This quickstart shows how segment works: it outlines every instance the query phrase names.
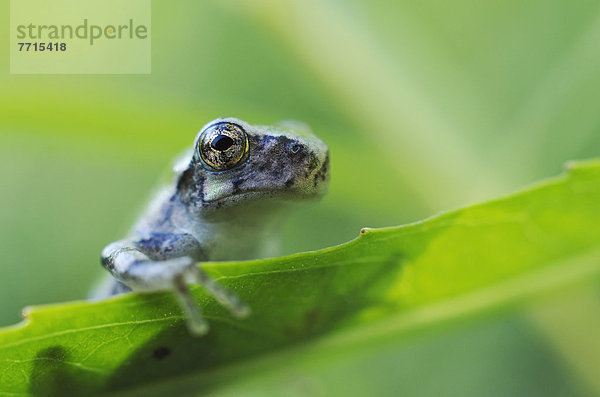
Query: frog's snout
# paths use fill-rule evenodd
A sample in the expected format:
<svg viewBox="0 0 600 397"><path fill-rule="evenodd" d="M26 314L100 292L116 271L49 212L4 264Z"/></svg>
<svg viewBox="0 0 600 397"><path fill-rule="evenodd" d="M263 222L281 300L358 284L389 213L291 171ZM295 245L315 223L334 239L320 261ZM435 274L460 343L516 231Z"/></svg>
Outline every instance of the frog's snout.
<svg viewBox="0 0 600 397"><path fill-rule="evenodd" d="M305 171L297 174L286 181L286 186L301 193L306 196L313 197L318 197L324 194L327 190L329 179L329 151L322 141L316 139L308 144L298 143L294 143L290 145L289 150L290 155L298 165L302 164L300 168Z"/></svg>
<svg viewBox="0 0 600 397"><path fill-rule="evenodd" d="M325 153L325 158L322 162L321 165L313 175L313 185L316 187L320 187L322 192L325 192L328 186L329 178L329 153L328 149Z"/></svg>

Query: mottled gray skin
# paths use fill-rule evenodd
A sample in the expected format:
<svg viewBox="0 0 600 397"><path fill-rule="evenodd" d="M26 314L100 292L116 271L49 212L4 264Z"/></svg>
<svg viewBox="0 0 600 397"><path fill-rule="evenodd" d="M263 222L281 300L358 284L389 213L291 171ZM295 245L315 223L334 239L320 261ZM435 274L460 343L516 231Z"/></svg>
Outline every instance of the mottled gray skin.
<svg viewBox="0 0 600 397"><path fill-rule="evenodd" d="M127 291L174 289L191 319L189 325L192 332L206 333L206 324L197 314L187 288L186 283L200 283L222 303L230 308L235 315L243 316L248 314L248 308L231 293L214 282L197 266L197 261L240 260L276 255L279 228L284 216L295 202L318 198L324 194L327 188L329 175L329 157L326 145L300 123L284 123L280 126L253 126L236 118L221 118L210 122L202 128L194 142L194 146L177 162L172 183L161 190L126 239L109 244L102 252L102 265L114 276L95 297L99 298ZM216 171L205 163L198 149L203 131L217 123L231 123L245 131L248 142L247 154L241 162L228 170Z"/></svg>

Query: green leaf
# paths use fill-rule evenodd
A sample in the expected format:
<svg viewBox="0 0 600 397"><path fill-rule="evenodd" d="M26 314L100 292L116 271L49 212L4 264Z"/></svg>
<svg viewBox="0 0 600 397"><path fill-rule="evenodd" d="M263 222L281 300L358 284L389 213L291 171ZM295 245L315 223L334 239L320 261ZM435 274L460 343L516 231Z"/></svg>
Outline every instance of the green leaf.
<svg viewBox="0 0 600 397"><path fill-rule="evenodd" d="M253 314L248 320L235 320L199 288L193 289L212 327L207 337L195 338L188 335L177 303L170 293L132 294L97 303L78 302L29 308L23 324L0 330L0 394L81 394L141 386L150 381L167 380L176 375L190 373L195 387L216 382L208 374L220 371L220 378L232 379L244 373L245 367L231 364L242 362L251 363L265 353L287 346L305 344L308 339L329 332L338 332L324 346L344 348L369 341L379 336L408 331L461 315L490 310L504 303L520 300L529 294L588 279L600 274L600 160L571 164L566 174L508 197L447 213L407 226L379 229L363 229L358 239L336 247L284 257L243 262L213 263L203 265L218 281L236 291L253 309ZM284 349L271 365L283 365L293 357L293 350ZM162 391L172 390L173 384L165 382ZM412 319L407 314L415 312L423 314Z"/></svg>

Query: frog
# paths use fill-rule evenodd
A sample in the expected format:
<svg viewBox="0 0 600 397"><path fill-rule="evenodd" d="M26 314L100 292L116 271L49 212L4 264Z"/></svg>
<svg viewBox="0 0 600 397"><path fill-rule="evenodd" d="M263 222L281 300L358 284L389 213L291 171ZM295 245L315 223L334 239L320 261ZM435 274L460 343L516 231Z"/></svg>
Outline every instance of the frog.
<svg viewBox="0 0 600 397"><path fill-rule="evenodd" d="M210 295L229 310L234 317L245 318L251 313L250 307L233 292L215 281L202 267L203 262L248 260L278 255L281 227L285 219L300 203L318 200L327 192L329 181L329 151L327 145L313 133L307 125L300 122L285 121L272 125L253 125L235 117L221 117L206 123L196 135L192 146L176 160L169 182L156 191L152 199L125 239L110 243L101 251L101 265L109 272L102 287L97 289L94 295L96 300L129 292L142 292L168 290L175 294L184 312L188 329L194 336L208 333L209 326L190 290L190 284L199 284Z"/></svg>

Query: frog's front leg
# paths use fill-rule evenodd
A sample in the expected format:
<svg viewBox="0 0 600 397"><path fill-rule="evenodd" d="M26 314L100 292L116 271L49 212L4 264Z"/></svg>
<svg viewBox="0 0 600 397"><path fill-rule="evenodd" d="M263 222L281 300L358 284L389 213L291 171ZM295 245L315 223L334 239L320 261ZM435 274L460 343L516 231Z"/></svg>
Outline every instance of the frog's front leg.
<svg viewBox="0 0 600 397"><path fill-rule="evenodd" d="M189 290L187 283L199 283L222 304L229 308L232 313L238 317L246 317L251 310L235 294L217 283L203 270L196 263L204 259L201 246L195 238L189 234L171 234L155 233L145 237L118 241L110 244L102 251L102 264L116 279L135 291L146 291L164 289L169 289L173 290L183 307L188 317L188 326L191 332L197 334L205 334L208 329L208 324L203 318L197 304Z"/></svg>

